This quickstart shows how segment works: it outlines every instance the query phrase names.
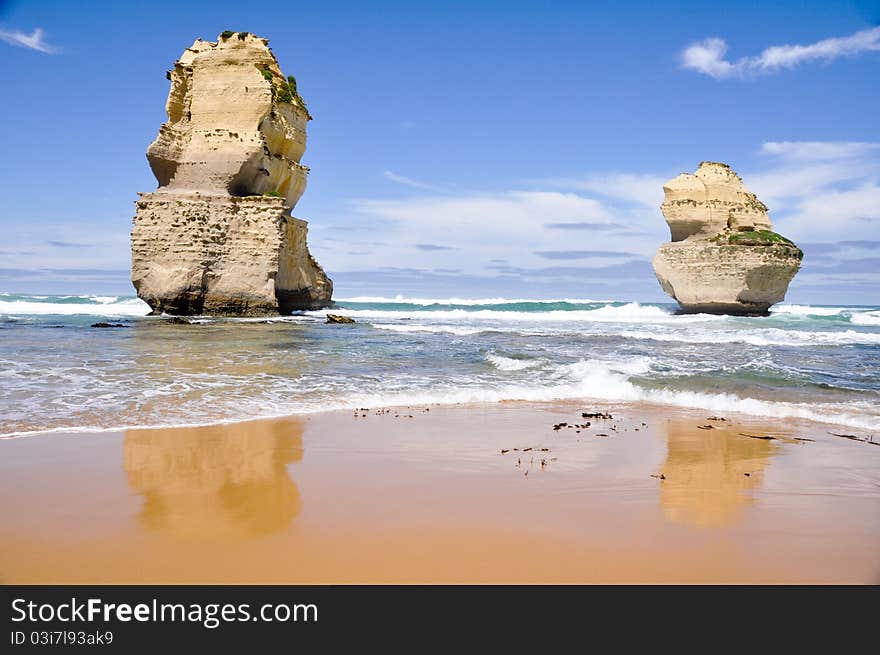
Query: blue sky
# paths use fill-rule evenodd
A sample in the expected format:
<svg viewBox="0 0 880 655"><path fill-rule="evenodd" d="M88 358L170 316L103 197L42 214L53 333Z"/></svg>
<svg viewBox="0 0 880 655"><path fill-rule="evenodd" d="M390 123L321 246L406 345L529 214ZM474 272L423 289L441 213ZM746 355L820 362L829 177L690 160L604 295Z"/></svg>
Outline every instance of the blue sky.
<svg viewBox="0 0 880 655"><path fill-rule="evenodd" d="M669 234L659 209L662 182L707 160L728 162L769 207L776 230L802 243L807 258L787 297L791 302L880 304L880 2L762 2L694 3L618 2L273 3L175 2L0 2L0 65L3 77L0 231L0 291L130 293L128 236L137 191L152 191L156 184L143 154L165 119L166 71L196 37L213 39L224 29L249 31L268 38L284 72L295 75L312 114L304 163L312 168L308 189L293 213L310 222L310 248L336 282L337 296L372 295L563 297L666 300L650 269L650 256Z"/></svg>

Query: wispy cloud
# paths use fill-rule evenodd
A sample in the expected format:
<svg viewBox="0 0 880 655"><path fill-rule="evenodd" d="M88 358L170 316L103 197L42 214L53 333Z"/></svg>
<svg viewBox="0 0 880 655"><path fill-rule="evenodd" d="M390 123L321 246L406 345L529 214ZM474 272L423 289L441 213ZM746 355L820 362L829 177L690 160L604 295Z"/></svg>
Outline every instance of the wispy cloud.
<svg viewBox="0 0 880 655"><path fill-rule="evenodd" d="M47 242L49 246L60 248L85 248L92 247L88 244L78 243L77 242L61 241L54 240Z"/></svg>
<svg viewBox="0 0 880 655"><path fill-rule="evenodd" d="M839 245L849 247L864 249L876 249L880 250L880 241L874 240L852 240L848 241L843 241L839 242Z"/></svg>
<svg viewBox="0 0 880 655"><path fill-rule="evenodd" d="M529 268L513 266L496 266L488 267L509 275L520 276L525 279L532 278L546 278L583 280L597 278L605 278L619 281L626 278L642 276L650 280L653 276L653 270L650 263L644 258L600 266L556 266L536 268Z"/></svg>
<svg viewBox="0 0 880 655"><path fill-rule="evenodd" d="M456 250L457 248L442 245L427 243L414 244L416 248L423 251L445 251Z"/></svg>
<svg viewBox="0 0 880 655"><path fill-rule="evenodd" d="M560 222L566 220L611 223L611 216L601 202L577 194L552 191L507 191L509 192L473 194L458 196L425 196L408 199L390 200L363 199L354 201L354 209L359 213L397 222L408 229L428 238L427 243L442 243L451 233L466 234L474 241L500 242L522 237L533 239L536 225L540 225L541 219Z"/></svg>
<svg viewBox="0 0 880 655"><path fill-rule="evenodd" d="M415 180L411 178L393 173L392 171L387 170L383 172L383 177L391 181L418 189L436 192L442 192L443 190L438 187Z"/></svg>
<svg viewBox="0 0 880 655"><path fill-rule="evenodd" d="M781 45L768 47L756 56L744 57L732 62L725 58L728 48L726 41L720 38L709 38L686 47L680 56L683 67L720 79L775 72L786 69L792 69L803 63L820 60L829 61L844 56L850 56L869 51L880 51L880 27L873 27L847 36L830 38L806 45Z"/></svg>
<svg viewBox="0 0 880 655"><path fill-rule="evenodd" d="M805 141L803 142L766 142L762 144L761 150L762 154L778 156L793 160L809 160L813 161L849 159L869 156L875 153L880 153L880 142L851 142L839 141L817 142Z"/></svg>
<svg viewBox="0 0 880 655"><path fill-rule="evenodd" d="M42 28L35 28L31 34L27 34L19 31L9 31L0 29L0 40L15 46L23 47L48 54L54 54L60 51L58 48L47 43L44 39L44 32Z"/></svg>
<svg viewBox="0 0 880 655"><path fill-rule="evenodd" d="M661 176L649 174L616 173L586 175L579 177L553 178L541 180L535 182L550 187L591 192L605 197L654 208L658 207L663 199L662 184L670 176Z"/></svg>
<svg viewBox="0 0 880 655"><path fill-rule="evenodd" d="M557 230L592 231L601 231L617 229L621 229L625 227L623 224L611 222L556 222L543 224L545 228Z"/></svg>
<svg viewBox="0 0 880 655"><path fill-rule="evenodd" d="M759 152L767 158L767 165L745 178L747 185L771 208L771 218L780 231L793 238L811 241L821 238L837 241L844 234L854 241L875 234L880 218L880 143L876 142L765 142Z"/></svg>
<svg viewBox="0 0 880 655"><path fill-rule="evenodd" d="M557 251L535 251L535 254L542 258L554 260L571 260L595 258L607 258L624 257L631 258L640 256L637 254L628 252L597 250L561 250Z"/></svg>
<svg viewBox="0 0 880 655"><path fill-rule="evenodd" d="M880 269L880 258L874 257L870 258L864 258L846 259L836 262L819 266L813 265L811 273L853 273L876 274Z"/></svg>

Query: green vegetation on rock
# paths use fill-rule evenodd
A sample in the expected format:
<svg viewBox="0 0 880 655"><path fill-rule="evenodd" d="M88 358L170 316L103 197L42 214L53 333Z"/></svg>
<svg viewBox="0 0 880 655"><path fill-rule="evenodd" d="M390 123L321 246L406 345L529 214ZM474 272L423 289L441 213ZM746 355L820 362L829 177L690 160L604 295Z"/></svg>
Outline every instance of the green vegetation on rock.
<svg viewBox="0 0 880 655"><path fill-rule="evenodd" d="M225 41L233 36L237 35L239 40L244 41L250 33L245 31L246 32L237 32L230 30L225 30L220 34L220 38Z"/></svg>
<svg viewBox="0 0 880 655"><path fill-rule="evenodd" d="M287 84L284 81L277 90L276 97L276 101L281 102L292 103L293 97Z"/></svg>
<svg viewBox="0 0 880 655"><path fill-rule="evenodd" d="M275 77L270 69L264 68L260 70L264 78L270 83L273 99L278 102L283 102L293 104L295 100L301 107L306 108L306 104L298 92L297 88L297 84L294 76L288 76L286 81L276 84Z"/></svg>
<svg viewBox="0 0 880 655"><path fill-rule="evenodd" d="M269 191L264 193L263 195L269 197L282 197L282 194L277 191L273 190L274 191Z"/></svg>
<svg viewBox="0 0 880 655"><path fill-rule="evenodd" d="M710 241L720 244L724 244L748 246L783 246L787 250L793 249L798 259L803 259L803 252L789 239L779 234L769 230L752 230L736 232L725 231L711 238Z"/></svg>
<svg viewBox="0 0 880 655"><path fill-rule="evenodd" d="M290 74L287 78L287 82L288 88L293 98L304 108L306 108L306 104L298 92L297 87L297 83L295 77Z"/></svg>
<svg viewBox="0 0 880 655"><path fill-rule="evenodd" d="M794 245L792 241L777 233L767 230L760 230L756 231L733 232L729 238L729 243L733 244L748 245L766 245L778 243L783 243L789 245Z"/></svg>

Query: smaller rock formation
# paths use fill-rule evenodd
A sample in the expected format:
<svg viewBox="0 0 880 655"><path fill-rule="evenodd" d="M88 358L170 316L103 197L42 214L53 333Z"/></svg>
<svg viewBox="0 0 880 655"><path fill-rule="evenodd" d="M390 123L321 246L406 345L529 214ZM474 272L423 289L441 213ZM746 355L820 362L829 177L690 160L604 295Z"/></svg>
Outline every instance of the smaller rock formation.
<svg viewBox="0 0 880 655"><path fill-rule="evenodd" d="M770 306L783 300L789 284L799 268L803 253L793 242L773 232L766 206L744 186L740 177L725 164L703 161L695 174L684 173L664 184L665 199L661 209L671 230L671 242L660 247L653 261L655 273L664 291L677 300L684 313L714 313L744 315L766 315Z"/></svg>
<svg viewBox="0 0 880 655"><path fill-rule="evenodd" d="M353 318L335 314L327 314L326 321L327 324L352 324L356 322Z"/></svg>

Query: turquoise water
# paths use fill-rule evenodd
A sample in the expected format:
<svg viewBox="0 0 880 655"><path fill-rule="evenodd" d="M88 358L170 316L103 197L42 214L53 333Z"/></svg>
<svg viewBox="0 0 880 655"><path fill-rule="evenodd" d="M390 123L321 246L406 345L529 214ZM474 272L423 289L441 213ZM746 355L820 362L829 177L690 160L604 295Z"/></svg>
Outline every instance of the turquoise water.
<svg viewBox="0 0 880 655"><path fill-rule="evenodd" d="M189 325L170 324L164 317L147 317L148 307L134 297L92 296L33 296L0 294L0 435L9 436L49 430L197 424L334 409L380 405L565 399L647 402L767 416L811 418L866 431L880 431L880 307L821 307L779 305L769 317L675 316L673 305L584 300L363 298L341 299L333 312L355 317L356 325L325 325L325 310L269 319L194 318ZM124 324L125 328L103 329L90 327L97 320Z"/></svg>

